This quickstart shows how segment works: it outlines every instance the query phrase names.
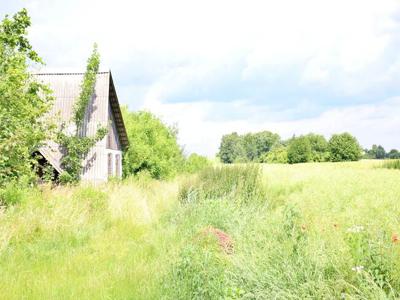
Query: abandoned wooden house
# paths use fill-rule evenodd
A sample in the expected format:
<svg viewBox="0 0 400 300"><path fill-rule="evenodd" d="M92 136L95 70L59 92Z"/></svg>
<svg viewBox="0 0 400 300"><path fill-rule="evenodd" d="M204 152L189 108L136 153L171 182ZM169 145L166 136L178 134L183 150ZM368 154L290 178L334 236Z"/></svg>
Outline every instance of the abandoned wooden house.
<svg viewBox="0 0 400 300"><path fill-rule="evenodd" d="M83 172L81 176L82 180L94 182L102 182L111 177L122 177L122 150L129 145L126 131L111 72L98 72L96 81L95 91L85 113L84 124L81 135L90 136L94 136L99 126L108 128L108 134L92 148L83 160ZM59 125L70 122L72 117L74 104L81 91L81 85L84 73L42 73L36 75L39 80L51 88L55 99L54 104L50 113ZM58 144L53 141L47 141L45 146L41 147L39 151L43 159L54 168L57 176L64 171L61 164L62 150Z"/></svg>

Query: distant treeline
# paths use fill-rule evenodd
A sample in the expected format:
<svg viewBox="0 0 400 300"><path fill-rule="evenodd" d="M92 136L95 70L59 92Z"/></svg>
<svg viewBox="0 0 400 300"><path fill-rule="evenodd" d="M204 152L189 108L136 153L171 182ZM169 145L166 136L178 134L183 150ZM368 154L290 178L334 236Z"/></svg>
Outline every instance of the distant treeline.
<svg viewBox="0 0 400 300"><path fill-rule="evenodd" d="M267 131L240 135L235 132L223 136L220 145L218 156L223 163L248 162L277 163L292 163L336 161L355 161L364 158L399 158L400 153L395 148L387 154L382 146L378 146L374 145L371 150L365 149L364 151L355 137L348 133L335 134L328 140L322 135L311 133L306 135L296 136L286 140L282 140L278 134Z"/></svg>
<svg viewBox="0 0 400 300"><path fill-rule="evenodd" d="M396 149L392 149L388 152L386 152L383 146L374 144L371 149L364 149L364 154L363 158L370 159L400 159L400 152Z"/></svg>

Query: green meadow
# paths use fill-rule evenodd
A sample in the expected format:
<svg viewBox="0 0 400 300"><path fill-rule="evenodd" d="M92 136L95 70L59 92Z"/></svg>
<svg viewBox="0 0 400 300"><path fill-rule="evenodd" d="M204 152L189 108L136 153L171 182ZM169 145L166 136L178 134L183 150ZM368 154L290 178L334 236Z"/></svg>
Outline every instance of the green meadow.
<svg viewBox="0 0 400 300"><path fill-rule="evenodd" d="M179 177L172 181L157 181L144 176L97 186L61 187L52 188L46 185L26 190L16 189L8 191L8 197L15 199L16 204L3 208L0 215L0 299L308 299L394 299L400 297L400 170L381 168L381 162L364 160L359 162L282 165L277 164L220 166L192 175Z"/></svg>

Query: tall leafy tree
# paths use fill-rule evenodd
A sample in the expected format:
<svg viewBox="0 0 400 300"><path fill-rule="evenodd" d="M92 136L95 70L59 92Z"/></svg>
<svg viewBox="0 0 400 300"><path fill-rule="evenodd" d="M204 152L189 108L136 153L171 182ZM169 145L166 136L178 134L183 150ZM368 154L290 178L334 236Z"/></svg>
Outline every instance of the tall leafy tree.
<svg viewBox="0 0 400 300"><path fill-rule="evenodd" d="M330 160L334 162L343 161L355 161L360 159L362 155L362 150L356 138L348 133L344 133L340 134L333 134L329 141Z"/></svg>
<svg viewBox="0 0 400 300"><path fill-rule="evenodd" d="M218 156L224 164L225 163L233 163L238 160L241 160L246 157L245 145L244 147L243 142L241 135L240 137L236 132L233 133L225 135L222 137L220 146Z"/></svg>
<svg viewBox="0 0 400 300"><path fill-rule="evenodd" d="M309 162L311 159L312 154L311 151L312 150L310 140L305 136L299 136L301 137L296 137L291 140L288 147L287 153L287 157L288 161L290 164L297 163L302 163Z"/></svg>
<svg viewBox="0 0 400 300"><path fill-rule="evenodd" d="M311 133L306 135L306 136L310 143L311 147L311 161L318 162L322 162L328 160L329 156L328 145L328 143L323 135L320 135Z"/></svg>
<svg viewBox="0 0 400 300"><path fill-rule="evenodd" d="M33 161L32 154L48 137L52 125L46 121L45 115L51 107L51 98L49 89L44 85L36 81L34 76L29 71L29 66L37 64L42 64L42 60L33 49L27 37L27 30L31 23L27 10L23 9L11 17L6 16L0 24L0 186L11 180L18 180L24 177L32 177L32 165Z"/></svg>
<svg viewBox="0 0 400 300"><path fill-rule="evenodd" d="M376 150L376 159L384 159L386 156L386 152L384 148L382 147L384 146L379 145Z"/></svg>
<svg viewBox="0 0 400 300"><path fill-rule="evenodd" d="M261 131L263 132L258 132L253 135L254 136L253 141L254 142L255 154L252 160L253 161L260 161L263 154L269 152L272 148L273 146L278 144L280 140L280 136L277 134L273 133L269 131Z"/></svg>
<svg viewBox="0 0 400 300"><path fill-rule="evenodd" d="M124 176L133 175L145 171L149 173L153 178L162 179L170 178L182 169L184 161L182 150L177 142L177 128L166 126L161 120L149 112L140 111L138 112L129 112L127 108L123 107L122 112L130 144L129 148L125 151L124 155L123 166Z"/></svg>
<svg viewBox="0 0 400 300"><path fill-rule="evenodd" d="M391 159L399 159L400 157L400 152L396 149L392 149L392 151L391 149L387 155L388 158Z"/></svg>

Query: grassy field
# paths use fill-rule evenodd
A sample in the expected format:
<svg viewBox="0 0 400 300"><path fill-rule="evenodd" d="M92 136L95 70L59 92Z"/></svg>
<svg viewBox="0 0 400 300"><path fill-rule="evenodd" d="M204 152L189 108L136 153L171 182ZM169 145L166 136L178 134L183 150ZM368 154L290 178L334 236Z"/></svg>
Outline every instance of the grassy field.
<svg viewBox="0 0 400 300"><path fill-rule="evenodd" d="M261 176L254 179L259 185L253 187L240 176L222 175L227 184L236 184L231 193L213 194L212 189L221 176L207 174L191 178L183 177L170 182L159 182L143 178L95 187L56 188L42 187L37 190L21 191L22 202L3 210L0 216L0 299L291 299L383 299L400 297L400 170L378 168L379 163L370 160L351 163L330 163L287 165L262 165ZM227 252L213 232L217 229L222 230L228 238L231 249Z"/></svg>

